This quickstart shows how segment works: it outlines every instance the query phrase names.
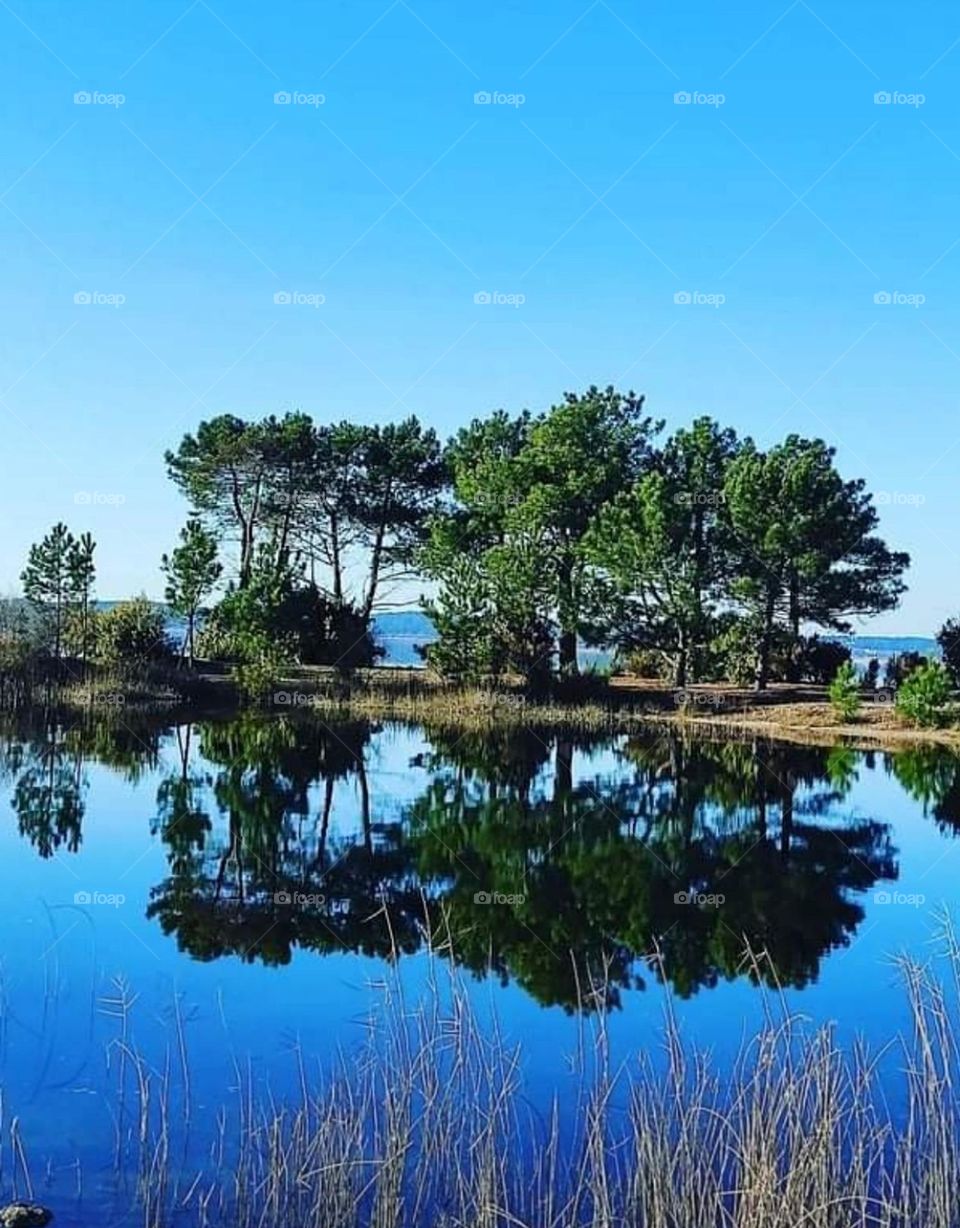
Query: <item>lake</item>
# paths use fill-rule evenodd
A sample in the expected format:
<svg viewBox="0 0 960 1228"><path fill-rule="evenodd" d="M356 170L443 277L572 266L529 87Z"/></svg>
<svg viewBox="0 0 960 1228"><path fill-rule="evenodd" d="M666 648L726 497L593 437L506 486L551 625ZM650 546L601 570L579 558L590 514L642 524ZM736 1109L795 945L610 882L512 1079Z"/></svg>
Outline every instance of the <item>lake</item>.
<svg viewBox="0 0 960 1228"><path fill-rule="evenodd" d="M137 1127L120 1089L137 1073L133 1052L172 1082L188 1050L194 1143L201 1157L210 1151L218 1108L235 1097L239 1068L264 1095L295 1094L300 1076L296 1053L320 1063L359 1044L383 985L395 975L415 997L438 958L459 968L479 1014L522 1043L526 1094L539 1112L567 1088L585 1020L600 1018L615 1061L646 1050L657 1060L666 999L687 1035L731 1058L780 986L788 1006L815 1021L835 1021L841 1045L862 1035L878 1046L909 1021L891 957L904 950L926 959L939 925L937 909L956 900L960 849L960 759L936 749L872 753L756 742L695 740L659 728L630 737L563 735L535 727L494 733L364 723L329 726L306 715L248 716L167 727L128 716L58 728L33 720L7 726L0 742L0 917L4 939L0 1004L0 1073L5 1121L17 1118L38 1197L75 1223L79 1197L88 1223L123 1204L110 1176L116 1153ZM767 960L745 961L746 942Z"/></svg>

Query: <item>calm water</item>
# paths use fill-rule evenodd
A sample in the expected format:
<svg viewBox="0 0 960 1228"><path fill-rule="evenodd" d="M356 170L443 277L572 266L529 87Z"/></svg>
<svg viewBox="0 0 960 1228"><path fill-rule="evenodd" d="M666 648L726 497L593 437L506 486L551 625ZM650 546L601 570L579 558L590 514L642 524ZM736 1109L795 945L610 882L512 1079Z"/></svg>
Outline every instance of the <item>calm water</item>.
<svg viewBox="0 0 960 1228"><path fill-rule="evenodd" d="M762 1015L763 983L784 985L789 1004L816 1021L835 1020L843 1044L861 1033L879 1044L907 1020L890 956L902 950L925 956L937 929L935 909L953 903L960 875L960 760L935 750L890 755L731 742L698 742L657 731L631 738L562 737L536 728L495 737L395 726L329 726L293 717L248 718L167 728L126 724L8 729L0 744L0 922L3 934L0 1008L0 1079L6 1120L18 1114L44 1201L69 1212L81 1161L86 1208L97 1207L114 1146L121 1032L161 1069L178 1058L180 1029L191 1055L193 1104L201 1119L236 1094L235 1062L246 1063L257 1084L280 1096L296 1084L294 1046L322 1062L338 1048L356 1044L392 959L412 992L425 975L428 934L448 927L480 1012L496 1011L509 1039L522 1039L532 1103L562 1089L585 1013L606 1011L614 1056L657 1050L665 993L671 994L687 1035L728 1056ZM745 940L769 952L772 966L760 977L741 959ZM662 977L647 958L656 940L662 956ZM583 999L602 974L604 992Z"/></svg>

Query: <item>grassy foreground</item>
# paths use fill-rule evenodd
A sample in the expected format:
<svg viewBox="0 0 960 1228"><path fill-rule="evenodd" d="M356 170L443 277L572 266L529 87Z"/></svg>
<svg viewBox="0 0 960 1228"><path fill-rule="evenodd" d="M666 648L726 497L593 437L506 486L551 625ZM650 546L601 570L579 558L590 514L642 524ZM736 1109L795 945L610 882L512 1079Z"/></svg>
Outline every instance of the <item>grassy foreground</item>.
<svg viewBox="0 0 960 1228"><path fill-rule="evenodd" d="M477 1021L463 989L432 961L428 988L411 1001L391 978L362 1050L345 1054L321 1080L311 1077L312 1060L295 1051L300 1094L294 1103L260 1100L238 1065L234 1102L204 1109L215 1143L192 1154L190 1070L181 1035L173 1062L152 1064L119 1041L113 1059L129 1089L125 1120L117 1123L125 1198L138 1204L134 1219L150 1228L173 1225L273 1228L582 1228L954 1228L960 1215L960 1108L957 1101L957 1015L946 990L914 963L900 967L915 1021L913 1038L894 1042L885 1067L901 1072L881 1088L876 1055L841 1052L829 1029L811 1031L773 1005L764 1029L748 1039L736 1064L726 1069L688 1046L668 1009L662 1051L611 1070L604 1019L586 1022L571 1070L557 1053L558 1079L573 1083L545 1113L535 1110L524 1092L523 1051ZM127 1004L108 1003L125 1035ZM25 1156L13 1176L30 1172Z"/></svg>

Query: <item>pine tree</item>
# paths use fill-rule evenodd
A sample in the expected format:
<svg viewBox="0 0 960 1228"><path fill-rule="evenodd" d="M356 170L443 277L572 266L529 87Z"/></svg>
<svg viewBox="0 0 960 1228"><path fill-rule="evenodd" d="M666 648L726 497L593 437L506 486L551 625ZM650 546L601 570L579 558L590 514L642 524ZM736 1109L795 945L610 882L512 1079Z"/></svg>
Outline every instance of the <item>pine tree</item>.
<svg viewBox="0 0 960 1228"><path fill-rule="evenodd" d="M186 619L187 624L181 658L187 657L192 668L194 661L194 647L196 619L203 601L215 587L223 569L217 558L217 542L215 537L204 529L200 521L194 518L188 521L180 534L181 544L169 555L162 556L161 567L167 579L165 597L173 610Z"/></svg>
<svg viewBox="0 0 960 1228"><path fill-rule="evenodd" d="M66 617L74 591L74 586L71 574L71 555L78 545L66 525L61 522L55 525L42 541L31 546L26 567L21 575L24 595L51 625L55 659L60 662L62 654L63 634Z"/></svg>
<svg viewBox="0 0 960 1228"><path fill-rule="evenodd" d="M90 639L90 609L95 577L94 553L97 545L88 531L72 543L68 552L67 562L70 591L68 599L78 607L79 633L79 652L82 659L87 662Z"/></svg>

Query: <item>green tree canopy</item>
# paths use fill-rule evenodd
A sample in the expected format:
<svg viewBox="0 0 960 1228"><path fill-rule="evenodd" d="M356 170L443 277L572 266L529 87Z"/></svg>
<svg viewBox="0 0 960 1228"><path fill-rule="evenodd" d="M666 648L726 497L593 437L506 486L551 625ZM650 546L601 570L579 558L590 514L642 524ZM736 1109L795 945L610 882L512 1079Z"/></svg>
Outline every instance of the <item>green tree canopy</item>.
<svg viewBox="0 0 960 1228"><path fill-rule="evenodd" d="M759 689L767 685L776 627L782 620L796 643L803 622L848 631L854 614L876 613L895 607L905 587L902 578L910 556L889 550L874 533L879 518L862 480L844 481L834 466L835 450L818 439L809 440L793 435L764 453L749 440L729 467L724 486L724 505L739 577L732 590L753 630L756 646L755 683Z"/></svg>
<svg viewBox="0 0 960 1228"><path fill-rule="evenodd" d="M217 557L217 541L213 534L206 530L198 518L191 518L180 532L180 545L174 549L171 555L162 555L161 568L166 578L165 598L173 610L187 621L181 657L187 657L191 666L194 662L195 634L196 619L204 600L210 595L222 572L222 566Z"/></svg>

